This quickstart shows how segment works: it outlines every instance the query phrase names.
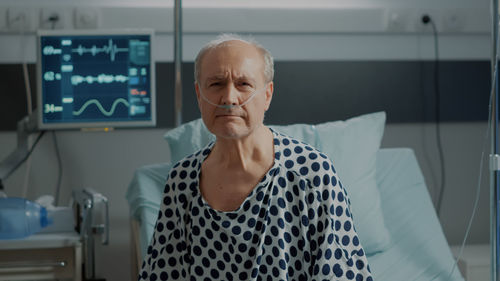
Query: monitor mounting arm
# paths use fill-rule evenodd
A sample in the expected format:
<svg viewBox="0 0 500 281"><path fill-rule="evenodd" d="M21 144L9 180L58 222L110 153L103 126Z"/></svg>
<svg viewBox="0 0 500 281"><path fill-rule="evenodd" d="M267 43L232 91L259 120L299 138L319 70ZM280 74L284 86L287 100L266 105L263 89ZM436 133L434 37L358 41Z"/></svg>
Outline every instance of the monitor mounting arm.
<svg viewBox="0 0 500 281"><path fill-rule="evenodd" d="M17 148L6 158L0 162L0 191L3 190L3 182L28 158L29 154L29 150L28 138L30 134L37 131L37 125L36 110L30 115L26 116L17 123Z"/></svg>

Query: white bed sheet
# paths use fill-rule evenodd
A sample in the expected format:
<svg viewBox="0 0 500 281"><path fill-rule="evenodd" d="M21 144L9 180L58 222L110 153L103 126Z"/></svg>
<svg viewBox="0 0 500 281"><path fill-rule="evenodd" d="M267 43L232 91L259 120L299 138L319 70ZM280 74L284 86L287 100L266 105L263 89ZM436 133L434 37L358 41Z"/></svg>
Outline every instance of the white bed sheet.
<svg viewBox="0 0 500 281"><path fill-rule="evenodd" d="M368 257L375 280L394 281L408 281L412 280L419 281L446 281L453 266L454 260L437 217L418 163L412 150L404 148L381 149L377 156L377 181L381 194L381 203L386 224L391 235L392 243L391 247L384 252ZM457 267L449 280L458 281L464 281Z"/></svg>

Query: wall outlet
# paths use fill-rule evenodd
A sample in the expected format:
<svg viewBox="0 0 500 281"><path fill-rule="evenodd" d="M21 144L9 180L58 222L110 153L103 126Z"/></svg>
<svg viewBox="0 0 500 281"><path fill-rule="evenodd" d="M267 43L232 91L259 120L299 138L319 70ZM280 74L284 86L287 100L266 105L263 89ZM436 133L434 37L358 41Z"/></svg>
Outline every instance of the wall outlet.
<svg viewBox="0 0 500 281"><path fill-rule="evenodd" d="M387 31L398 32L404 32L408 31L410 19L411 19L411 14L409 10L388 10L385 17L386 23L386 27Z"/></svg>
<svg viewBox="0 0 500 281"><path fill-rule="evenodd" d="M9 31L23 32L32 31L32 26L33 12L30 8L19 7L13 8L12 7L7 9L7 27Z"/></svg>
<svg viewBox="0 0 500 281"><path fill-rule="evenodd" d="M65 28L65 13L64 9L60 8L53 7L49 8L42 8L40 12L40 27L43 29L61 29Z"/></svg>
<svg viewBox="0 0 500 281"><path fill-rule="evenodd" d="M448 32L457 32L462 31L465 29L466 21L466 16L464 12L460 11L457 11L452 10L448 11L444 11L443 18L442 22L443 26L443 31Z"/></svg>
<svg viewBox="0 0 500 281"><path fill-rule="evenodd" d="M95 8L81 7L79 7L75 9L75 15L74 20L75 28L80 29L93 29L98 28L99 24L99 10Z"/></svg>
<svg viewBox="0 0 500 281"><path fill-rule="evenodd" d="M414 18L415 22L415 30L416 32L427 33L433 32L432 24L431 22L425 23L423 22L423 18L426 14L434 24L438 32L439 30L439 17L437 12L435 11L429 11L423 10L416 13Z"/></svg>

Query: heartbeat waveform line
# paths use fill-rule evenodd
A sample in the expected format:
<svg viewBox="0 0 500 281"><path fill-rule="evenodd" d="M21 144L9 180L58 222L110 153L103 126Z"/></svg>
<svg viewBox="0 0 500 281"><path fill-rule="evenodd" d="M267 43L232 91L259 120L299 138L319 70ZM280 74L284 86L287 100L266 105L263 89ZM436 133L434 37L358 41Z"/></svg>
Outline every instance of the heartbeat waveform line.
<svg viewBox="0 0 500 281"><path fill-rule="evenodd" d="M94 56L99 53L103 52L110 55L110 60L114 62L116 54L120 52L127 52L130 50L127 48L120 48L115 44L113 44L113 40L109 38L108 42L108 46L105 45L100 48L95 45L94 45L90 48L85 47L80 44L76 49L72 49L72 53L77 53L81 56L86 53L90 53Z"/></svg>
<svg viewBox="0 0 500 281"><path fill-rule="evenodd" d="M126 106L128 107L130 106L127 100L126 100L122 98L117 98L113 103L110 110L106 111L101 104L97 99L91 99L85 102L82 107L78 110L77 111L73 111L73 116L77 116L81 115L86 108L92 104L95 104L98 108L104 115L108 117L112 115L113 114L118 103L122 103Z"/></svg>
<svg viewBox="0 0 500 281"><path fill-rule="evenodd" d="M126 76L122 75L116 75L99 74L99 75L94 77L90 75L86 76L76 75L71 76L71 84L75 86L77 86L81 83L85 82L89 84L96 82L100 84L107 83L119 82L122 83L126 82L130 79Z"/></svg>

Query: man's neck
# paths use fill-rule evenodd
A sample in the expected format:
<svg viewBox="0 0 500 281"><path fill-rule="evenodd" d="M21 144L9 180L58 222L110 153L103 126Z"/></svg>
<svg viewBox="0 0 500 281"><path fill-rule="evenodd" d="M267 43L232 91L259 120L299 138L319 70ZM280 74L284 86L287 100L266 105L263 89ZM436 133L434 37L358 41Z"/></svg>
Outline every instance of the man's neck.
<svg viewBox="0 0 500 281"><path fill-rule="evenodd" d="M216 163L229 169L238 169L242 171L246 171L255 165L265 165L272 164L274 158L273 135L269 128L262 126L253 131L249 136L237 139L226 139L218 138L209 157Z"/></svg>

